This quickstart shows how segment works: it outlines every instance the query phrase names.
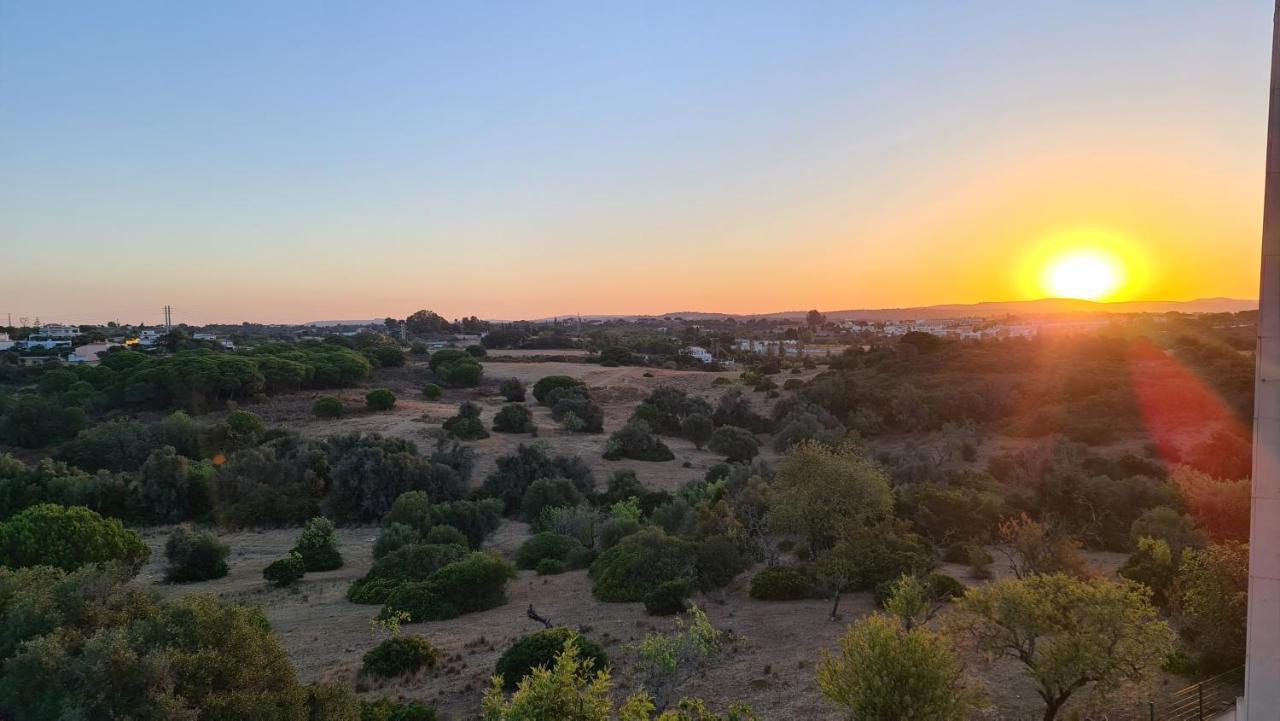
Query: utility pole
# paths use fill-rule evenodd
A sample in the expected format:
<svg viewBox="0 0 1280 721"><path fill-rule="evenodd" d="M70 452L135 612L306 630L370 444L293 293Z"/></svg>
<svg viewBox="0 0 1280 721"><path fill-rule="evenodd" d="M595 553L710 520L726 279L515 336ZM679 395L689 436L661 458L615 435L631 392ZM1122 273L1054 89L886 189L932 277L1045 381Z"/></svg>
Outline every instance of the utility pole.
<svg viewBox="0 0 1280 721"><path fill-rule="evenodd" d="M1274 721L1280 714L1280 0L1275 2L1267 142L1256 361L1246 663L1245 670L1245 696L1237 706L1236 721Z"/></svg>

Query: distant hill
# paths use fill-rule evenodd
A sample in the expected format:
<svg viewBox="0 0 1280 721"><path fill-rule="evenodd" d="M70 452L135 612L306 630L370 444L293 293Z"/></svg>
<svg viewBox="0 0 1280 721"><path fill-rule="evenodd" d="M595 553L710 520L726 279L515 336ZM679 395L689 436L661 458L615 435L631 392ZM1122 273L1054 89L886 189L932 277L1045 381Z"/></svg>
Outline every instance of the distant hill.
<svg viewBox="0 0 1280 721"><path fill-rule="evenodd" d="M330 320L312 321L300 324L306 326L324 327L345 326L355 326L382 325L385 319L362 320Z"/></svg>
<svg viewBox="0 0 1280 721"><path fill-rule="evenodd" d="M994 317L1010 315L1047 315L1071 313L1163 313L1168 312L1199 313L1237 312L1257 309L1257 301L1231 298L1206 298L1187 301L1137 301L1105 303L1076 299L1043 299L1023 301L986 302L970 304L948 304L918 307L871 309L854 309L823 311L828 320L867 320L871 321L927 319L965 317ZM782 320L803 318L808 311L788 311L760 314L732 314L685 311L662 314L656 317L678 317L688 320L725 318L748 319L762 318Z"/></svg>

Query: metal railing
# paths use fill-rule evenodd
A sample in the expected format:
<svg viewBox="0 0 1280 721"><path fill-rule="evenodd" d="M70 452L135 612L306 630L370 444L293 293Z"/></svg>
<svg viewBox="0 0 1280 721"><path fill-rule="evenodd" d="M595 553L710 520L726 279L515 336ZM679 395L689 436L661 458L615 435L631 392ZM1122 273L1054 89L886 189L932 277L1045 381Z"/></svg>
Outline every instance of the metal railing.
<svg viewBox="0 0 1280 721"><path fill-rule="evenodd" d="M1149 704L1149 721L1208 721L1231 708L1242 693L1244 682L1244 667L1240 666L1178 690L1162 700Z"/></svg>

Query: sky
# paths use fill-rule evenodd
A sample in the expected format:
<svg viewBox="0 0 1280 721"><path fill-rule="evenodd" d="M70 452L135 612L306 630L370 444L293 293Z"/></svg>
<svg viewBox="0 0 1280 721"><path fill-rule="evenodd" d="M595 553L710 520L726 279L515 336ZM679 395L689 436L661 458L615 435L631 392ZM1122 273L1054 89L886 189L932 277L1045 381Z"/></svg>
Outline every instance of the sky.
<svg viewBox="0 0 1280 721"><path fill-rule="evenodd" d="M590 314L873 308L1042 297L1033 265L1063 238L1103 238L1121 248L1128 271L1112 300L1256 297L1272 7L1267 0L780 2L222 2L6 0L0 3L0 314L50 321L155 323L168 303L177 322L279 322L404 316L419 308L498 319Z"/></svg>

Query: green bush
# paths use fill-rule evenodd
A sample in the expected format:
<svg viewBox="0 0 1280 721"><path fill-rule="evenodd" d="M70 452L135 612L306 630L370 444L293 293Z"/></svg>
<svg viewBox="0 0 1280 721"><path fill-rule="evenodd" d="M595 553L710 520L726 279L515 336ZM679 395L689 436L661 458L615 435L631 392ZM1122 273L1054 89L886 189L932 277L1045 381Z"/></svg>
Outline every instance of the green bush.
<svg viewBox="0 0 1280 721"><path fill-rule="evenodd" d="M402 523L391 523L382 530L375 541L373 548L373 558L377 560L400 548L413 544L421 543L423 539L420 533L414 528Z"/></svg>
<svg viewBox="0 0 1280 721"><path fill-rule="evenodd" d="M513 378L508 378L500 383L498 390L501 395L509 402L523 402L526 397L526 391L524 385L519 379Z"/></svg>
<svg viewBox="0 0 1280 721"><path fill-rule="evenodd" d="M427 495L421 491L408 491L396 497L385 519L386 525L403 524L421 533L428 529L431 523L431 505Z"/></svg>
<svg viewBox="0 0 1280 721"><path fill-rule="evenodd" d="M504 688L511 690L516 688L521 680L537 667L550 668L554 665L555 659L565 648L566 643L572 642L579 652L580 660L591 663L590 669L583 669L589 676L603 670L609 665L608 656L599 645L562 626L537 632L519 638L499 657L493 674L502 678Z"/></svg>
<svg viewBox="0 0 1280 721"><path fill-rule="evenodd" d="M317 517L308 521L299 537L296 546L291 550L302 557L307 572L335 570L344 564L338 548L338 540L333 523L324 517Z"/></svg>
<svg viewBox="0 0 1280 721"><path fill-rule="evenodd" d="M485 610L502 605L507 601L506 583L515 576L515 570L508 562L495 554L476 552L466 558L443 567L427 580L404 583L391 592L381 613L382 617L388 618L399 612L407 612L410 622L417 622L450 619L466 613Z"/></svg>
<svg viewBox="0 0 1280 721"><path fill-rule="evenodd" d="M584 386L582 382L572 377L564 375L545 376L535 383L532 391L535 398L539 403L546 403L549 395L551 391L560 388L568 388L576 386Z"/></svg>
<svg viewBox="0 0 1280 721"><path fill-rule="evenodd" d="M384 411L392 409L395 405L396 399L395 395L390 390L383 388L379 388L371 391L366 394L366 404L369 409L375 411Z"/></svg>
<svg viewBox="0 0 1280 721"><path fill-rule="evenodd" d="M513 454L498 457L496 470L487 477L482 487L483 494L502 500L505 513L513 513L520 509L527 490L535 481L556 477L569 479L580 492L585 494L593 491L594 479L590 470L580 458L562 456L550 457L541 446L521 444Z"/></svg>
<svg viewBox="0 0 1280 721"><path fill-rule="evenodd" d="M373 649L364 654L362 658L361 674L375 678L384 679L417 672L424 669L433 670L439 665L441 655L426 638L418 635L405 635L386 639Z"/></svg>
<svg viewBox="0 0 1280 721"><path fill-rule="evenodd" d="M665 582L675 580L688 580L694 557L694 545L685 540L667 536L661 529L649 528L628 536L599 556L590 568L590 575L593 580L593 594L598 600L612 602L627 602L642 601L650 591Z"/></svg>
<svg viewBox="0 0 1280 721"><path fill-rule="evenodd" d="M521 503L521 516L527 522L534 523L539 520L544 509L550 507L574 507L584 502L584 498L572 482L563 478L552 478L535 480L527 489Z"/></svg>
<svg viewBox="0 0 1280 721"><path fill-rule="evenodd" d="M754 560L748 543L743 543L728 535L713 535L699 542L695 550L695 581L700 590L707 591L725 587L741 573L751 566Z"/></svg>
<svg viewBox="0 0 1280 721"><path fill-rule="evenodd" d="M83 506L64 507L56 504L39 504L27 508L0 525L0 564L14 568L41 565L51 566L70 571L89 563L118 562L137 571L148 559L151 551L136 532L125 529L119 519L104 517Z"/></svg>
<svg viewBox="0 0 1280 721"><path fill-rule="evenodd" d="M751 598L770 601L799 600L813 597L814 580L808 568L796 566L772 566L764 569L755 575L751 581L749 592Z"/></svg>
<svg viewBox="0 0 1280 721"><path fill-rule="evenodd" d="M538 576L553 575L557 575L566 572L569 568L568 564L564 561L553 558L545 558L537 562L535 569Z"/></svg>
<svg viewBox="0 0 1280 721"><path fill-rule="evenodd" d="M681 435L687 440L694 443L696 448L700 450L711 438L714 433L714 424L709 417L700 413L696 413L686 416L681 424Z"/></svg>
<svg viewBox="0 0 1280 721"><path fill-rule="evenodd" d="M572 560L580 562L584 557L583 553L584 547L574 538L550 532L543 532L537 534L524 542L516 553L516 564L519 569L532 569L537 567L540 561L547 559L553 559L567 564Z"/></svg>
<svg viewBox="0 0 1280 721"><path fill-rule="evenodd" d="M466 352L473 357L478 358L484 358L487 354L487 349L482 345L475 344L466 347Z"/></svg>
<svg viewBox="0 0 1280 721"><path fill-rule="evenodd" d="M209 580L224 577L228 572L226 559L229 554L229 547L210 533L195 531L189 524L183 524L174 530L166 541L165 553L168 564L165 571L166 581L179 583Z"/></svg>
<svg viewBox="0 0 1280 721"><path fill-rule="evenodd" d="M687 609L686 600L691 592L690 584L685 580L675 580L662 583L645 595L643 603L648 614L658 616L667 616L682 613Z"/></svg>
<svg viewBox="0 0 1280 721"><path fill-rule="evenodd" d="M652 432L648 423L644 420L636 419L630 421L620 429L614 432L607 441L604 456L607 460L616 460L626 458L643 461L660 462L672 460L675 456L666 445Z"/></svg>
<svg viewBox="0 0 1280 721"><path fill-rule="evenodd" d="M312 413L319 418L328 419L334 419L339 418L345 414L345 407L341 400L332 396L322 396L315 401L312 406Z"/></svg>
<svg viewBox="0 0 1280 721"><path fill-rule="evenodd" d="M456 415L444 421L442 428L451 435L461 440L477 440L486 438L490 435L480 420L481 408L473 402L467 401L460 405Z"/></svg>
<svg viewBox="0 0 1280 721"><path fill-rule="evenodd" d="M348 599L358 603L385 603L390 592L401 584L413 581L425 581L442 568L467 557L467 548L455 545L434 545L418 543L396 548L377 560L364 577L355 581L348 591Z"/></svg>
<svg viewBox="0 0 1280 721"><path fill-rule="evenodd" d="M422 543L433 545L455 545L463 547L467 547L471 545L468 538L458 529L453 526L445 524L441 524L432 527L422 537Z"/></svg>
<svg viewBox="0 0 1280 721"><path fill-rule="evenodd" d="M264 568L263 573L264 579L278 587L288 586L304 576L306 571L305 564L300 556L294 552L289 555L275 561Z"/></svg>
<svg viewBox="0 0 1280 721"><path fill-rule="evenodd" d="M499 499L486 498L477 500L464 500L432 505L430 512L430 521L432 526L447 525L454 527L465 535L471 548L478 548L486 537L498 528L502 521L503 503Z"/></svg>
<svg viewBox="0 0 1280 721"><path fill-rule="evenodd" d="M514 403L503 406L495 415L493 421L493 430L497 432L510 433L529 433L535 430L529 410L523 404Z"/></svg>
<svg viewBox="0 0 1280 721"><path fill-rule="evenodd" d="M422 391L422 395L428 400L437 400L442 397L443 390L439 385L432 383L428 383L423 386Z"/></svg>
<svg viewBox="0 0 1280 721"><path fill-rule="evenodd" d="M433 708L425 706L416 701L398 702L383 698L372 701L361 701L361 710L360 721L437 721L437 716Z"/></svg>
<svg viewBox="0 0 1280 721"><path fill-rule="evenodd" d="M759 443L756 437L751 431L734 426L726 425L716 429L709 440L708 447L714 452L724 456L730 462L739 462L750 461L758 453Z"/></svg>

